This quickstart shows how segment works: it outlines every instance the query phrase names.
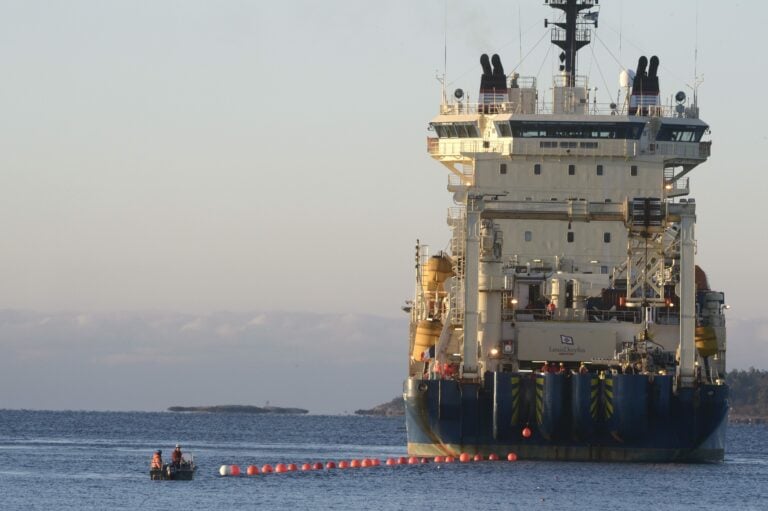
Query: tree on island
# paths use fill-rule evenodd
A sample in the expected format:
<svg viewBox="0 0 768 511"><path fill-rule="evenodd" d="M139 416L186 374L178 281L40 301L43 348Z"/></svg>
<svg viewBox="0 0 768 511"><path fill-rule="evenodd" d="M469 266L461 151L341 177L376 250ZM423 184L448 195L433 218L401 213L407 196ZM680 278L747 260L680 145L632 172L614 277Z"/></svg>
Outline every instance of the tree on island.
<svg viewBox="0 0 768 511"><path fill-rule="evenodd" d="M751 367L747 370L735 370L727 373L726 380L729 386L731 414L737 416L761 418L768 418L768 371L760 370Z"/></svg>

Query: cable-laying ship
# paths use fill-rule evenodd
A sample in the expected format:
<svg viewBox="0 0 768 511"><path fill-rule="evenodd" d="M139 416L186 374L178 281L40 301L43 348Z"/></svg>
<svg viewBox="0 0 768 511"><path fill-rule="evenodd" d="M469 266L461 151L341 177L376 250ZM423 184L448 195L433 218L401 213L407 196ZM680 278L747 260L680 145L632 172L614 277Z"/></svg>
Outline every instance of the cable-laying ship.
<svg viewBox="0 0 768 511"><path fill-rule="evenodd" d="M515 453L522 459L662 461L722 461L728 408L728 389L724 382L725 344L724 294L710 289L705 273L695 264L696 201L689 197L689 173L710 156L709 128L699 117L697 94L690 103L682 91L662 105L658 79L659 58L640 57L636 71L623 70L620 77L621 91L615 103L600 105L591 96L587 80L576 72L577 52L591 41L592 28L597 26L598 0L548 0L559 16L551 25L551 42L560 48L560 73L555 77L550 100L541 96L535 79L505 74L499 55L481 56L482 74L478 101L472 104L459 88L449 101L444 89L439 114L431 121L427 152L450 171L448 187L456 205L447 215L452 232L449 251L429 255L427 246L416 243L416 297L403 308L411 314L409 372L404 388L409 454L416 455Z"/></svg>

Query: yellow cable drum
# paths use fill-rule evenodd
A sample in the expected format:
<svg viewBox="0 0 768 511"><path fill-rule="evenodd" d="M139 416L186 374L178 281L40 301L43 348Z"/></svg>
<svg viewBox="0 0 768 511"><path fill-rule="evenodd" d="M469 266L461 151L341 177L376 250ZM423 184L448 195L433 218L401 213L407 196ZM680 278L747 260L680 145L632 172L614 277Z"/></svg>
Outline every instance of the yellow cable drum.
<svg viewBox="0 0 768 511"><path fill-rule="evenodd" d="M442 329L442 323L438 321L421 320L417 324L412 355L413 360L418 361L422 360L422 354L431 347L436 345Z"/></svg>
<svg viewBox="0 0 768 511"><path fill-rule="evenodd" d="M718 348L717 338L713 328L709 326L700 326L695 328L695 342L696 348L700 356L707 357L717 354Z"/></svg>
<svg viewBox="0 0 768 511"><path fill-rule="evenodd" d="M441 286L448 277L452 275L452 269L451 260L449 256L445 254L440 254L430 257L422 269L422 287L425 292L429 292L442 291Z"/></svg>

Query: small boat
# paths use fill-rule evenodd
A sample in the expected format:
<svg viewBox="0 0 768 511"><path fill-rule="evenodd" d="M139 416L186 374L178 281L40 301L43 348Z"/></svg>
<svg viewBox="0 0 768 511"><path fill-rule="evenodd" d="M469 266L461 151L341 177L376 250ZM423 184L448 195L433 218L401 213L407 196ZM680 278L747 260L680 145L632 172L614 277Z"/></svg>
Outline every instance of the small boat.
<svg viewBox="0 0 768 511"><path fill-rule="evenodd" d="M197 467L196 466L192 455L186 453L182 455L182 459L179 464L169 463L163 464L162 468L150 468L150 476L151 480L192 480Z"/></svg>

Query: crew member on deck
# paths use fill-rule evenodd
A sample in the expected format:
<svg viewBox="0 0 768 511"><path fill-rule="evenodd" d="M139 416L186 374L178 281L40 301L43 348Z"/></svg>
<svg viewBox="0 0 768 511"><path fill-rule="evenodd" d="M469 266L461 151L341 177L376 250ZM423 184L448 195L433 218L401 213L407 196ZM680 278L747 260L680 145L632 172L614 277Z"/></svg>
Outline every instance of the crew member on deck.
<svg viewBox="0 0 768 511"><path fill-rule="evenodd" d="M553 301L551 301L547 304L546 309L547 315L550 319L553 317L556 309L556 307Z"/></svg>
<svg viewBox="0 0 768 511"><path fill-rule="evenodd" d="M161 458L162 451L160 450L156 450L151 461L151 463L150 468L154 470L155 469L162 469L163 462L162 461L162 456Z"/></svg>
<svg viewBox="0 0 768 511"><path fill-rule="evenodd" d="M181 463L182 459L182 453L181 449L180 444L176 444L175 449L172 453L172 457L171 458L172 464L178 467Z"/></svg>

